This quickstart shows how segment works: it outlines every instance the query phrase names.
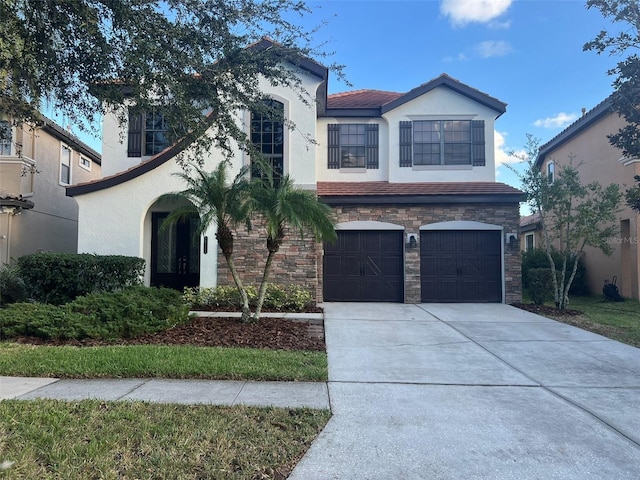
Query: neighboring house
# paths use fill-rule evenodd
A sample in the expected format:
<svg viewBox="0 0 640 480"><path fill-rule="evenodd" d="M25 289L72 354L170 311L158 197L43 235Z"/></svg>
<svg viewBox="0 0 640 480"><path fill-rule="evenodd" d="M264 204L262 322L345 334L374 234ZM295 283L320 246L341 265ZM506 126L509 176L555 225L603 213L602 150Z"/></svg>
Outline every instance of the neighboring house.
<svg viewBox="0 0 640 480"><path fill-rule="evenodd" d="M0 265L9 263L22 255L39 252L60 252L73 253L77 252L78 226L78 206L75 200L66 196L66 187L72 183L87 182L101 177L101 156L70 133L52 121L44 117L40 126L35 127L27 124L15 125L8 118L0 116L0 128L5 134L0 136Z"/></svg>
<svg viewBox="0 0 640 480"><path fill-rule="evenodd" d="M520 220L520 247L521 251L529 251L541 247L541 227L539 213L534 213L534 214L522 217Z"/></svg>
<svg viewBox="0 0 640 480"><path fill-rule="evenodd" d="M640 159L623 158L622 151L610 145L607 136L616 132L625 125L624 119L611 110L611 99L607 98L551 140L540 147L536 165L551 178L556 174L558 166L569 162L570 157L579 168L580 178L583 185L595 181L604 186L614 183L620 185L623 190L634 184L634 175L640 174ZM604 281L617 277L617 284L623 296L636 299L640 298L640 285L639 250L640 226L637 213L623 205L617 215L619 234L609 240L613 250L613 256L606 256L598 249L587 247L583 256L589 287L593 293L601 292ZM524 225L521 232L526 232Z"/></svg>
<svg viewBox="0 0 640 480"><path fill-rule="evenodd" d="M494 122L507 109L505 104L444 74L406 93L365 90L327 96L328 69L306 58L296 66L304 88L316 96L315 108L304 104L295 92L265 84L264 91L297 127L291 131L278 122L245 112L240 115L247 131L278 170L291 175L300 187L313 190L335 211L339 241L333 244L318 244L311 238L298 239L293 232L275 259L272 281L301 284L313 288L319 301L466 302L513 302L521 299L520 258L517 237L521 191L495 181ZM187 285L211 286L232 283L216 243L214 226L195 241L189 224L178 224L169 230L158 228L173 206L157 200L162 194L185 188L173 174L181 169L174 160L180 149L163 144L162 122L155 112L144 118L131 118L127 143L119 143L120 133L115 118L105 117L103 155L106 178L66 189L80 204L79 251L140 256L147 260L146 284L180 287ZM258 283L267 252L259 229L250 233L239 231L234 256L245 282ZM234 173L252 160L239 150L234 157ZM214 150L204 162L209 171L223 158Z"/></svg>

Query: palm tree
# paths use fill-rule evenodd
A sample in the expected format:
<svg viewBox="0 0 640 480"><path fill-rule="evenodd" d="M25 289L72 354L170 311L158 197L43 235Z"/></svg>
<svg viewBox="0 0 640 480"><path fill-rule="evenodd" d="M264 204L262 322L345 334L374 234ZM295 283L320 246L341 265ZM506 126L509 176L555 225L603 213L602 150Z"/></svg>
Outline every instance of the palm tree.
<svg viewBox="0 0 640 480"><path fill-rule="evenodd" d="M254 179L251 186L252 209L262 214L266 227L268 256L265 264L254 315L255 321L259 319L268 281L268 277L274 257L284 240L287 226L297 229L302 237L305 230L309 230L314 234L317 241L334 241L337 237L331 217L332 211L326 204L321 203L315 195L310 192L295 187L293 180L289 175L274 179L273 171L268 169L261 178Z"/></svg>
<svg viewBox="0 0 640 480"><path fill-rule="evenodd" d="M189 217L199 216L198 235L202 234L214 221L217 227L216 238L223 254L236 286L242 302L242 320L247 323L251 318L247 293L234 265L233 258L234 237L232 229L241 223L246 223L247 229L251 230L250 213L251 202L249 200L250 184L247 179L248 167L242 168L232 182L228 182L228 162L223 161L211 172L207 172L198 166L192 165L193 173L180 172L175 174L187 183L188 187L182 191L165 194L160 198L172 200L188 200L188 204L173 210L167 218L166 222L174 222Z"/></svg>

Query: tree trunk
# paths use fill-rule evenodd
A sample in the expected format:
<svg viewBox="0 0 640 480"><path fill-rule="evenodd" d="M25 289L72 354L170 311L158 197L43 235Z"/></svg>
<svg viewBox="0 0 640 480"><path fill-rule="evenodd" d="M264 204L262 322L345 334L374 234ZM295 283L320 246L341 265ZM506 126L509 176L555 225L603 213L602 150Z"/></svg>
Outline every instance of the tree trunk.
<svg viewBox="0 0 640 480"><path fill-rule="evenodd" d="M262 307L266 293L266 290L268 282L268 276L276 251L270 250L265 264L265 265L261 282L258 294L256 309L253 318L255 321L259 321L260 316Z"/></svg>
<svg viewBox="0 0 640 480"><path fill-rule="evenodd" d="M242 306L241 307L242 314L241 315L241 321L244 323L249 323L251 320L251 313L249 307L248 297L247 293L237 272L234 264L232 256L228 254L223 252L226 261L232 276L241 299Z"/></svg>

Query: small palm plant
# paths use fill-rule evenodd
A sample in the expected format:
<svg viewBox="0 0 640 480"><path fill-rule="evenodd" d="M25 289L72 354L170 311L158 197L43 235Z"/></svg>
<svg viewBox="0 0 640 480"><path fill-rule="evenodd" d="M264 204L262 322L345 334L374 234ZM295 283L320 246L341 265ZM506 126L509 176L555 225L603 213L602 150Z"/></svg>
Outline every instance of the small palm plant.
<svg viewBox="0 0 640 480"><path fill-rule="evenodd" d="M212 172L208 172L197 166L192 166L194 173L181 172L174 174L183 180L188 186L184 191L174 192L163 195L160 199L173 200L187 200L188 203L173 210L167 218L165 222L174 222L188 218L199 217L198 234L203 234L213 221L217 227L216 238L232 276L241 299L242 307L242 321L247 322L251 319L247 292L235 267L233 259L234 238L233 230L238 224L243 223L251 230L250 213L251 203L249 198L250 186L247 167L242 168L233 181L229 181L228 162L222 161Z"/></svg>
<svg viewBox="0 0 640 480"><path fill-rule="evenodd" d="M263 175L259 178L254 179L251 184L251 194L252 210L261 213L264 219L267 235L266 244L268 253L259 290L256 308L253 318L257 321L260 316L268 282L268 278L274 258L285 238L287 226L289 226L299 231L301 238L306 230L310 231L314 234L317 241L334 241L337 237L331 217L332 212L329 206L320 202L315 194L301 189L295 186L293 180L289 175L279 178L274 178L273 170L268 168L262 168Z"/></svg>

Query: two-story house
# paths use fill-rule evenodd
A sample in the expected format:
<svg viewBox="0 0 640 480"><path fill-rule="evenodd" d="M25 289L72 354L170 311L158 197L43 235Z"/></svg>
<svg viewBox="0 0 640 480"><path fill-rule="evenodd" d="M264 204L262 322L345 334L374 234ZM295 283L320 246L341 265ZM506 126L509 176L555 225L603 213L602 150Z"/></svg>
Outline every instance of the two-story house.
<svg viewBox="0 0 640 480"><path fill-rule="evenodd" d="M73 183L86 182L101 177L101 155L50 119L43 117L38 127L27 124L14 125L11 119L0 117L0 173L0 265L9 264L11 260L26 254L40 252L52 252L75 253L77 249L78 229L78 206L75 200L66 196L65 188Z"/></svg>
<svg viewBox="0 0 640 480"><path fill-rule="evenodd" d="M611 98L609 97L589 111L559 134L540 147L535 164L551 179L557 174L557 166L568 163L570 158L579 166L580 180L585 185L595 181L604 186L614 183L620 185L622 190L634 185L634 176L640 174L640 159L625 158L621 151L610 144L607 136L620 130L625 124L625 120L611 109ZM610 257L605 255L598 249L586 246L583 258L590 290L594 293L601 292L605 280L611 281L615 275L620 292L623 296L636 299L640 298L640 224L637 213L623 204L617 215L619 234L608 240L614 252ZM522 232L536 242L540 234L535 220L523 226Z"/></svg>
<svg viewBox="0 0 640 480"><path fill-rule="evenodd" d="M300 187L316 191L320 199L334 209L339 240L333 244L318 245L312 238L297 239L292 234L276 258L273 282L303 284L315 290L319 301L466 302L512 302L521 299L520 261L517 237L521 191L495 181L494 144L494 120L504 113L507 105L444 74L406 93L365 90L327 96L328 69L307 58L296 66L303 87L317 99L314 106L306 105L296 94L283 87L263 85L265 93L297 127L291 131L283 123L251 112L240 113L243 127L279 171L290 174ZM104 179L67 188L80 205L79 251L140 256L148 260L147 284L212 286L231 282L217 247L214 228L195 240L189 224L179 224L170 229L158 228L173 206L157 201L162 194L185 188L173 174L180 169L175 160L180 147L163 144L163 119L153 112L130 121L127 142L119 143L120 134L115 118L104 119ZM239 231L234 254L241 274L248 283L258 283L266 254L259 230L250 233ZM233 160L235 171L252 162L248 155L238 149ZM223 158L219 152L210 151L204 167L209 171Z"/></svg>

